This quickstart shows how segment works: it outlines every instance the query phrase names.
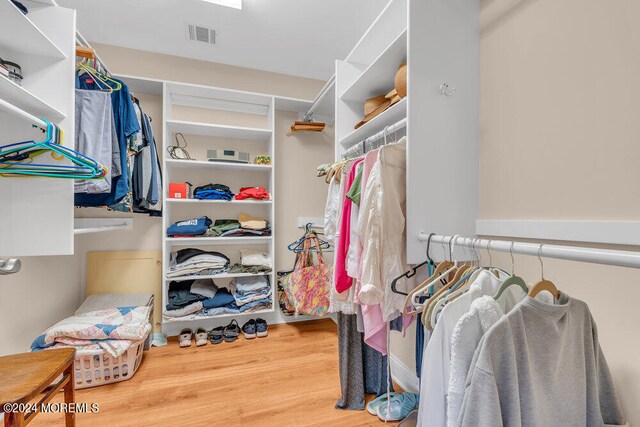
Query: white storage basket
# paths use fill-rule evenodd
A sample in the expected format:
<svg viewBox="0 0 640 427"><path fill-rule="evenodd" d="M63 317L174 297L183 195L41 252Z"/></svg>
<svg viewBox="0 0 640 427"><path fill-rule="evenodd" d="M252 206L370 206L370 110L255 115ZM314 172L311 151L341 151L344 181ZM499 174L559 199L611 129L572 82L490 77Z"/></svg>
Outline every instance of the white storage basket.
<svg viewBox="0 0 640 427"><path fill-rule="evenodd" d="M89 354L76 353L76 357L74 362L75 376L75 389L81 389L103 385L128 380L134 375L140 364L143 356L144 348L146 337L144 339L133 342L130 348L118 358L114 358L104 350L99 353L92 352Z"/></svg>

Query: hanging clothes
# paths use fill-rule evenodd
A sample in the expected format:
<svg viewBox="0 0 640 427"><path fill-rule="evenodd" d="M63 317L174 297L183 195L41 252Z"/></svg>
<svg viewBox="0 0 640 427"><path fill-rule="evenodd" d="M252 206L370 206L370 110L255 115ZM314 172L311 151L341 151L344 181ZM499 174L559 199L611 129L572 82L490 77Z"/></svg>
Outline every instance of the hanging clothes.
<svg viewBox="0 0 640 427"><path fill-rule="evenodd" d="M405 214L406 210L406 138L404 137L397 143L380 148L378 159L371 172L365 190L368 205L360 208L366 210L368 224L364 242L362 286L358 294L359 300L368 305L381 304L383 319L389 321L400 313L404 300L403 296L393 293L390 286L392 280L407 270L405 262L406 254Z"/></svg>
<svg viewBox="0 0 640 427"><path fill-rule="evenodd" d="M622 425L626 422L608 366L598 340L597 328L587 305L583 302L561 293L557 303L551 304L526 296L524 300L499 321L484 335L475 355L468 377L466 390L458 419L458 425L467 426L490 425L570 425L593 426L607 424Z"/></svg>
<svg viewBox="0 0 640 427"><path fill-rule="evenodd" d="M76 193L75 200L75 206L98 207L112 205L119 202L126 196L129 191L130 186L129 182L130 170L127 159L128 147L128 138L136 132L140 131L140 127L137 120L128 88L124 83L116 79L112 79L123 86L118 90L114 90L111 94L111 100L115 126L120 154L120 161L121 175L112 178L110 193L88 194L90 193ZM90 77L81 76L77 73L76 78L76 88L87 90L101 90L101 87Z"/></svg>

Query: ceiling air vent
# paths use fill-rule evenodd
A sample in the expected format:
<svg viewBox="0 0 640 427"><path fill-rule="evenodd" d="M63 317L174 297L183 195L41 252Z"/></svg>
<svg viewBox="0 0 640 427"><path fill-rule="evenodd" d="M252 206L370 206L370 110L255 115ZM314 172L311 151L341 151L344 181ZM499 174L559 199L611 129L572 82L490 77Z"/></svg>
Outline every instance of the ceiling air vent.
<svg viewBox="0 0 640 427"><path fill-rule="evenodd" d="M215 30L208 28L196 25L188 24L188 35L189 39L193 41L197 41L212 44L216 44L217 34Z"/></svg>

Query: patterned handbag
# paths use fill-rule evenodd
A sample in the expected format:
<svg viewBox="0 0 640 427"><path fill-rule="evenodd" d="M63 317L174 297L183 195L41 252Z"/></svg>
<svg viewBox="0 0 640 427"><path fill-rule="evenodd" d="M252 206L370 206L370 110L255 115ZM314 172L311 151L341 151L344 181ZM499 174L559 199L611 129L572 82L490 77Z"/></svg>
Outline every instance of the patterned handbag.
<svg viewBox="0 0 640 427"><path fill-rule="evenodd" d="M286 316L292 316L295 314L295 310L291 304L287 296L282 283L284 278L291 274L294 270L289 270L285 271L277 271L277 280L278 300L280 309L282 313Z"/></svg>
<svg viewBox="0 0 640 427"><path fill-rule="evenodd" d="M293 272L286 276L282 280L282 285L288 300L293 307L296 315L307 315L321 317L328 313L329 305L329 295L332 277L332 266L324 263L324 262L317 237L311 236L303 242L303 249L308 251L314 244L317 250L317 264L313 265L313 257L311 252L305 252L298 254Z"/></svg>

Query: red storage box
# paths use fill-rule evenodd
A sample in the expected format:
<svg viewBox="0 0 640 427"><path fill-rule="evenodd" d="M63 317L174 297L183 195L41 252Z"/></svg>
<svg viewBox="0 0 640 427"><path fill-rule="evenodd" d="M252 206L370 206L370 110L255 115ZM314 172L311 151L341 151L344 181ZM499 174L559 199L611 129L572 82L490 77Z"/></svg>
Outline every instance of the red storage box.
<svg viewBox="0 0 640 427"><path fill-rule="evenodd" d="M169 183L169 198L184 199L191 198L191 184L187 182L182 183Z"/></svg>

